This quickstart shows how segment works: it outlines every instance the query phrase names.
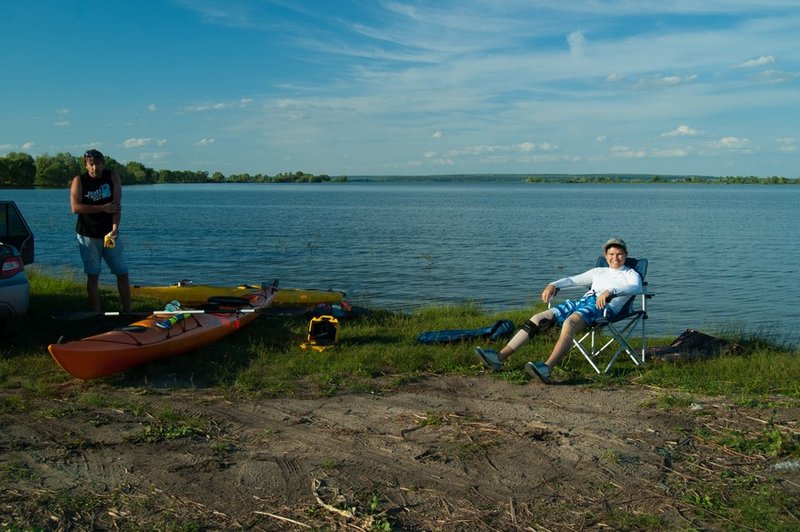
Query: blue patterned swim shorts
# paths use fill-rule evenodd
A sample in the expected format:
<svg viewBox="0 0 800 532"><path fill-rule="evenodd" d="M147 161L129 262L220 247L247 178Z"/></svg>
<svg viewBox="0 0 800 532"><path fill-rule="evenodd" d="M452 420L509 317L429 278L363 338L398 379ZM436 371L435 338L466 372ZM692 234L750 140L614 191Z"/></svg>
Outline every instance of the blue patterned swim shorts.
<svg viewBox="0 0 800 532"><path fill-rule="evenodd" d="M596 301L597 299L595 294L589 294L577 300L567 300L551 308L557 323L561 326L567 318L574 313L579 313L587 325L591 325L599 318L603 317L604 310L596 307Z"/></svg>

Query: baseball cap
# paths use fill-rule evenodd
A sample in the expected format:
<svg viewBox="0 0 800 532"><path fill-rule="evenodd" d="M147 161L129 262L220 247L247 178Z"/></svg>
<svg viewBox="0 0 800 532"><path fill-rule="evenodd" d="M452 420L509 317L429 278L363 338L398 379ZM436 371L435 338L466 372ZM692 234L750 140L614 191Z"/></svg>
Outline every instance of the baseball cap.
<svg viewBox="0 0 800 532"><path fill-rule="evenodd" d="M627 254L627 248L626 244L622 238L615 237L608 240L603 246L604 253L611 246L616 246L621 247Z"/></svg>

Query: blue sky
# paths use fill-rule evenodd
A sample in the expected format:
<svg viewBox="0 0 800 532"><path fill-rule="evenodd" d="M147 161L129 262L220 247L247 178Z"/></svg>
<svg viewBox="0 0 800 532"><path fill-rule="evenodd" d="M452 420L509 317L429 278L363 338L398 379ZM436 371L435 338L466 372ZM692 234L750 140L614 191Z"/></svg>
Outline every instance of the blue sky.
<svg viewBox="0 0 800 532"><path fill-rule="evenodd" d="M334 175L415 175L471 173L626 173L783 176L800 177L800 4L795 0L524 0L369 1L365 0L40 0L29 2L1 2L0 63L0 156L17 150L35 155L68 152L76 155L93 146L122 162L139 161L152 168L269 175L296 170Z"/></svg>

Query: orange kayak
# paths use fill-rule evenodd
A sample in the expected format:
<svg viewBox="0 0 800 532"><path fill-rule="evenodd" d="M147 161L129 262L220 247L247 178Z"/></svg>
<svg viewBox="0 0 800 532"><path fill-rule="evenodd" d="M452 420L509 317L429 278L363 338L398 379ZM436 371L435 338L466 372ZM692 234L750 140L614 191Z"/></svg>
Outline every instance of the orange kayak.
<svg viewBox="0 0 800 532"><path fill-rule="evenodd" d="M60 367L75 377L86 380L109 375L164 357L179 355L217 341L245 326L260 316L259 311L271 306L276 288L267 287L243 297L248 302L244 306L197 311L155 313L128 326L71 342L48 345L48 350Z"/></svg>

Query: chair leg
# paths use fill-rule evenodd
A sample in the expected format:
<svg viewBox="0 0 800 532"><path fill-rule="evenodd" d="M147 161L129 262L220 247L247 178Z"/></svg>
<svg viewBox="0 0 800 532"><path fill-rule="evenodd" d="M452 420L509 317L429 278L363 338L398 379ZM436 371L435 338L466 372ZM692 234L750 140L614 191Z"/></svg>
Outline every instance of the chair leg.
<svg viewBox="0 0 800 532"><path fill-rule="evenodd" d="M616 362L624 351L634 363L639 366L645 363L646 336L643 321L641 322L642 342L642 349L641 354L630 344L629 340L636 327L644 317L642 315L628 321L620 330L611 323L605 323L600 326L591 327L580 339L573 339L573 347L577 348L592 367L598 374L607 373ZM601 371L596 362L597 357L616 341L619 345L605 369ZM611 338L598 348L596 334L601 327L606 327L611 333ZM588 338L589 347L584 346Z"/></svg>
<svg viewBox="0 0 800 532"><path fill-rule="evenodd" d="M594 361L593 358L593 353L591 353L580 343L587 337L591 335L588 333L579 340L573 339L573 346L578 349L587 361L592 367L596 373L601 374L601 371Z"/></svg>
<svg viewBox="0 0 800 532"><path fill-rule="evenodd" d="M641 319L641 332L642 336L641 343L642 347L641 352L641 362L644 364L646 361L646 353L647 339L645 329L646 331L646 324L647 316L648 315L644 314Z"/></svg>
<svg viewBox="0 0 800 532"><path fill-rule="evenodd" d="M625 338L620 337L618 340L620 344L620 346L617 350L614 355L609 362L604 371L604 373L607 373L615 363L621 353L625 351L634 363L637 366L641 364L637 357L635 350L630 345Z"/></svg>
<svg viewBox="0 0 800 532"><path fill-rule="evenodd" d="M634 364L638 366L644 363L643 361L638 358L636 351L630 344L628 340L636 324L638 323L639 318L632 320L621 330L618 330L614 325L609 323L607 326L612 332L614 338L620 345L616 352L609 363L604 372L608 372L622 352L625 351L634 363Z"/></svg>

